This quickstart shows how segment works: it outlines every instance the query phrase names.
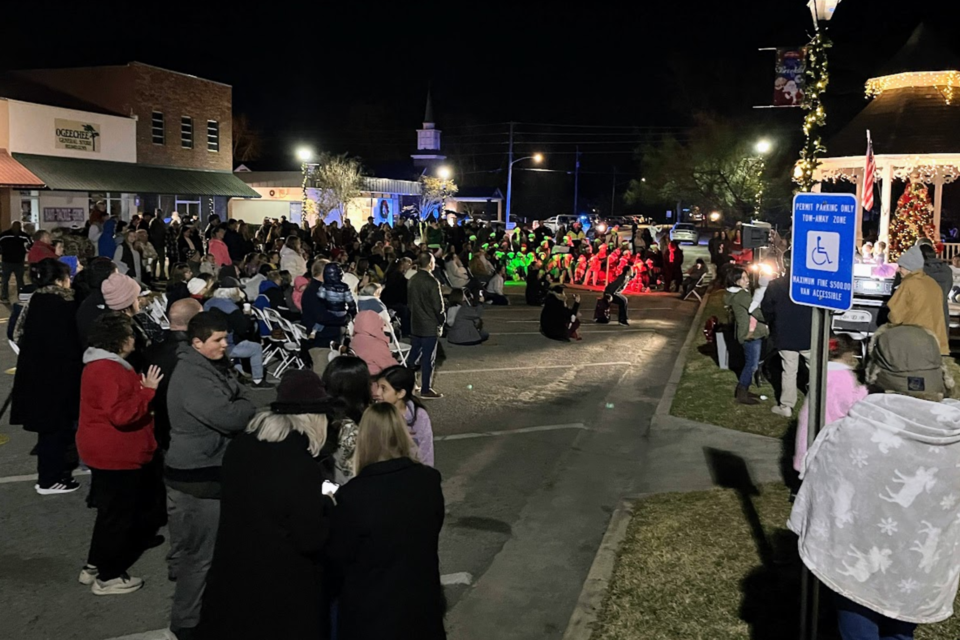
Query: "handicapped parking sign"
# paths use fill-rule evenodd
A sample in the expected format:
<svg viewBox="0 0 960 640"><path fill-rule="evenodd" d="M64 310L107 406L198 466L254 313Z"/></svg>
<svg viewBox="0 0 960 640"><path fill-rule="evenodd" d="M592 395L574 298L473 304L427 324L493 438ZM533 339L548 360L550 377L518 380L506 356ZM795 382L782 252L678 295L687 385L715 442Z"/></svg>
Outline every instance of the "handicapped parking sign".
<svg viewBox="0 0 960 640"><path fill-rule="evenodd" d="M857 212L857 198L850 194L831 194L801 193L794 197L793 220L793 246L792 250L790 295L792 300L798 304L838 311L848 311L852 305L853 271L855 248Z"/></svg>

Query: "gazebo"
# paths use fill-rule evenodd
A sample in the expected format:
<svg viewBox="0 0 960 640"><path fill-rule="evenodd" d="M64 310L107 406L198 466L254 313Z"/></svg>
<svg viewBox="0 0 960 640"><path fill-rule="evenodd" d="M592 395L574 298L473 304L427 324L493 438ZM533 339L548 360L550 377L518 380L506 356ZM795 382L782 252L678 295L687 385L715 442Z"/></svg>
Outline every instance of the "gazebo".
<svg viewBox="0 0 960 640"><path fill-rule="evenodd" d="M856 185L857 197L862 203L863 195L867 130L871 132L876 162L876 174L871 178L881 184L880 240L887 241L891 215L895 206L894 181L906 182L914 174L925 184L934 186L934 223L939 234L943 199L943 186L960 179L960 62L922 23L896 56L883 69L881 75L866 82L866 95L873 100L843 129L826 144L829 158L824 158L814 177L820 182L846 181ZM862 240L862 207L858 207L858 247Z"/></svg>

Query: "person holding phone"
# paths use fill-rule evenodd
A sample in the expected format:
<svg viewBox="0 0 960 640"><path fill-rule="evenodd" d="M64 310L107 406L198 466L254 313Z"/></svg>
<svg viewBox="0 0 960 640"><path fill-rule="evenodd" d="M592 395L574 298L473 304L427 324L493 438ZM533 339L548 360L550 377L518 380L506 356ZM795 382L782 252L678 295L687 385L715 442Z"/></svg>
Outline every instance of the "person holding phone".
<svg viewBox="0 0 960 640"><path fill-rule="evenodd" d="M242 638L327 638L329 625L323 582L322 550L326 542L335 503L335 484L325 481L317 459L326 441L330 402L319 375L310 370L286 371L277 390L277 398L268 409L255 415L243 433L232 440L226 449L221 470L220 524L202 606L199 635L208 640ZM280 577L264 590L262 580L271 575Z"/></svg>

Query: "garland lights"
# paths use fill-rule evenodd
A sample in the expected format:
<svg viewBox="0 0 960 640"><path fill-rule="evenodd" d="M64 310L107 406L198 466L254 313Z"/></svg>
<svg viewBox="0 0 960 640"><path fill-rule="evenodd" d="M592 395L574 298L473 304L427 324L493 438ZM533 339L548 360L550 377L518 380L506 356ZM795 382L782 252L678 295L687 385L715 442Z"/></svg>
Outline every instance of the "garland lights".
<svg viewBox="0 0 960 640"><path fill-rule="evenodd" d="M815 184L814 173L820 163L820 158L827 151L818 132L826 124L826 114L822 101L822 97L829 83L827 51L833 44L819 28L805 50L806 65L805 70L806 83L802 107L806 112L803 127L805 140L800 159L796 164L793 178L802 192L810 192Z"/></svg>
<svg viewBox="0 0 960 640"><path fill-rule="evenodd" d="M926 72L909 72L869 79L865 87L866 98L879 97L884 91L906 88L925 88L934 87L941 93L947 105L952 104L955 91L960 88L960 71L930 71Z"/></svg>

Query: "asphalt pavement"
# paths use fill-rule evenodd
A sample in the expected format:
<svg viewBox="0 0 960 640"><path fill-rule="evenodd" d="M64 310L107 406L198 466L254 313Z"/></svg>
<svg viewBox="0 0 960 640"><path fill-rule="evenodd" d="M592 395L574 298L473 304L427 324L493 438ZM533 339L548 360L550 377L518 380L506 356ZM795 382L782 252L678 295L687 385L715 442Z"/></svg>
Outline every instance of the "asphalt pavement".
<svg viewBox="0 0 960 640"><path fill-rule="evenodd" d="M664 293L630 298L630 327L592 324L596 293L583 296L583 342L566 344L547 340L538 334L539 309L523 306L522 287L508 287L512 307L485 307L484 324L492 339L480 347L445 347L447 357L433 385L447 397L428 403L436 437L436 467L443 473L447 515L439 549L449 605L447 625L451 640L561 638L611 514L622 500L645 488L640 479L651 421L698 305ZM27 454L35 439L2 419L0 432L11 439L0 450L0 640L103 640L128 637L146 640L165 637L173 585L166 580L165 546L147 552L130 571L146 580L145 587L131 596L97 597L76 581L84 561L95 514L84 503L89 480L81 475L82 489L70 495L41 497L33 492L35 459ZM0 398L10 393L15 357L8 349L0 350ZM272 400L273 392L257 392L264 405ZM264 576L263 589L283 576Z"/></svg>

